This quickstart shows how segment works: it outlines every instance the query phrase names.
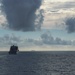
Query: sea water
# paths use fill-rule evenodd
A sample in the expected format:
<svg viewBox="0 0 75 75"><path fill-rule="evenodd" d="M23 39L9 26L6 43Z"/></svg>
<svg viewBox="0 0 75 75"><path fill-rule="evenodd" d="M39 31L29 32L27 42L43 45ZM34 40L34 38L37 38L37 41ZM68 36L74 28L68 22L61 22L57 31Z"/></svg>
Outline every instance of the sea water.
<svg viewBox="0 0 75 75"><path fill-rule="evenodd" d="M9 55L8 52L0 52L0 75L75 75L75 54L74 50L73 52L70 51L69 53L68 51L62 52L64 51L60 52L61 51L57 52L45 52L47 51L43 52L37 52L33 51L31 52L20 52L16 55Z"/></svg>

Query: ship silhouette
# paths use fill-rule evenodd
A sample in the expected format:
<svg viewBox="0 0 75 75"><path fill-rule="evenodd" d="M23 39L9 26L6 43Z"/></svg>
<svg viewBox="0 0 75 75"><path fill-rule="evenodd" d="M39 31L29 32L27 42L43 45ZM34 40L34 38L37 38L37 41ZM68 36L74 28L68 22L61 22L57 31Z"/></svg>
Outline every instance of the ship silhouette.
<svg viewBox="0 0 75 75"><path fill-rule="evenodd" d="M14 46L14 45L10 47L10 51L7 53L12 54L18 54L16 53L20 50L18 50L18 46Z"/></svg>

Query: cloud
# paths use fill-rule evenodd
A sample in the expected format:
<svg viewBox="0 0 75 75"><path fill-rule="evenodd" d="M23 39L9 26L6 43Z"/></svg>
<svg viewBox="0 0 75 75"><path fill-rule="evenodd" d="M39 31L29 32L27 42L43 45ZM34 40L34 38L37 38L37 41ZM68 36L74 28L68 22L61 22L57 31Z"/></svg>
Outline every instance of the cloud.
<svg viewBox="0 0 75 75"><path fill-rule="evenodd" d="M61 2L57 3L56 4L53 8L58 9L67 9L74 8L75 6L75 1L69 1L65 2Z"/></svg>
<svg viewBox="0 0 75 75"><path fill-rule="evenodd" d="M64 17L71 16L73 15L74 17L75 13L75 1L71 0L73 1L69 0L70 1L66 0L68 1L57 1L59 2L55 1L49 1L51 0L46 1L44 0L43 5L42 3L42 7L44 10L44 21L42 27L42 28L47 29L65 29L65 25L62 24L64 24L63 20L66 18Z"/></svg>
<svg viewBox="0 0 75 75"><path fill-rule="evenodd" d="M50 35L47 33L45 33L41 35L42 42L45 44L54 44L54 38Z"/></svg>
<svg viewBox="0 0 75 75"><path fill-rule="evenodd" d="M51 34L52 33L47 32L45 33L43 33L40 37L40 39L26 39L25 43L28 43L32 45L32 44L36 46L40 46L47 45L45 46L49 45L47 46L58 45L64 45L62 46L69 45L74 45L74 41L68 40L64 40L58 37L54 38Z"/></svg>
<svg viewBox="0 0 75 75"><path fill-rule="evenodd" d="M45 10L46 13L50 12L49 13L59 13L60 10L63 10L63 11L69 11L69 10L71 11L74 12L75 10L73 10L73 9L75 9L75 1L66 1L66 2L60 2L60 1L59 2L55 2L55 1L54 2L51 2L51 1L46 1L46 2L44 2L42 7ZM71 9L72 9L72 10ZM64 12L63 13L64 13Z"/></svg>
<svg viewBox="0 0 75 75"><path fill-rule="evenodd" d="M40 8L42 1L43 0L35 0L37 1L33 0L2 0L2 6L3 4L2 9L4 13L5 11L7 21L8 23L9 24L5 26L9 28L11 28L9 29L20 31L18 30L23 31L33 31L40 28L42 26L40 26L43 20L43 16L41 11L40 13L39 11L40 17L39 21L37 25L36 26L35 21L37 18L36 11Z"/></svg>
<svg viewBox="0 0 75 75"><path fill-rule="evenodd" d="M52 29L65 29L64 24L63 26L63 21L66 16L71 15L75 15L75 2L74 0L70 1L71 0L67 1L69 0L65 1L60 1L56 2L58 1L54 1L46 0L48 1L44 0L42 3L42 0L35 0L38 1L37 3L33 0L18 0L18 3L16 2L17 0L10 0L12 1L8 0L4 0L2 1L3 7L2 5L3 11L4 13L5 11L6 17L8 23L7 25L6 20L2 20L5 18L2 19L2 18L1 16L1 21L0 22L1 22L3 23L2 25L4 26L4 23L3 22L5 22L5 26L5 27L9 28L13 30L27 31L40 30L41 28ZM34 11L31 10L33 9L33 7L34 5L35 9ZM33 12L31 14L29 16L29 12L32 12L31 11ZM9 2L9 3L7 6L6 3ZM22 19L21 15L22 16L24 17ZM13 2L15 1L15 3ZM37 6L39 7L36 7ZM24 9L21 9L22 8ZM11 12L13 13L10 13ZM24 12L26 13L23 13ZM22 12L22 15L21 14Z"/></svg>
<svg viewBox="0 0 75 75"><path fill-rule="evenodd" d="M21 38L18 36L13 35L15 34L9 35L7 34L2 37L0 37L0 42L1 46L4 45L2 46L7 46L15 44L16 45L17 45L22 42Z"/></svg>
<svg viewBox="0 0 75 75"><path fill-rule="evenodd" d="M37 16L37 20L38 20L36 25L38 29L40 29L42 24L43 24L44 18L44 14L43 16L44 10L42 9L38 11L39 13Z"/></svg>
<svg viewBox="0 0 75 75"><path fill-rule="evenodd" d="M54 49L52 50L59 49L60 51L61 47L63 49L68 49L71 45L71 48L70 49L75 46L75 40L71 41L72 40L64 40L58 37L56 37L56 38L52 36L50 32L46 32L42 34L41 35L39 39L26 38L18 36L14 35L16 34L9 35L7 34L1 37L0 38L0 48L8 48L12 45L15 44L13 45L18 45L21 50L32 50L30 49L39 50L37 49L41 50L40 49L44 50L48 49L46 50L50 50Z"/></svg>
<svg viewBox="0 0 75 75"><path fill-rule="evenodd" d="M61 40L63 39L56 37L58 38L54 38L51 34L45 33L41 35L41 39L43 43L43 44L52 45L72 45L72 42L71 41Z"/></svg>
<svg viewBox="0 0 75 75"><path fill-rule="evenodd" d="M42 46L43 44L41 40L31 39L27 39L27 42L31 43L38 46Z"/></svg>
<svg viewBox="0 0 75 75"><path fill-rule="evenodd" d="M65 26L66 24L66 29L67 29L69 33L75 32L75 17L68 17L67 19L66 17Z"/></svg>
<svg viewBox="0 0 75 75"><path fill-rule="evenodd" d="M73 42L73 45L75 45L75 39Z"/></svg>

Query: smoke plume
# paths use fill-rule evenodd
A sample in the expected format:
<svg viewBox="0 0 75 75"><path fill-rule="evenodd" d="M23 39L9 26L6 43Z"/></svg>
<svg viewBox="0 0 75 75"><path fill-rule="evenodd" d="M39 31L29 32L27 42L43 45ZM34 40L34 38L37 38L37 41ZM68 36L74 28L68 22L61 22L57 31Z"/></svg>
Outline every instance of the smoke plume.
<svg viewBox="0 0 75 75"><path fill-rule="evenodd" d="M25 31L33 31L39 28L40 26L41 28L40 24L37 24L38 26L35 25L35 21L37 17L37 15L35 14L38 9L40 8L42 1L43 0L2 0L3 10L5 12L7 21L8 21L8 23L7 27L13 30L17 30L18 32L18 30ZM41 18L42 16L42 11L41 13Z"/></svg>

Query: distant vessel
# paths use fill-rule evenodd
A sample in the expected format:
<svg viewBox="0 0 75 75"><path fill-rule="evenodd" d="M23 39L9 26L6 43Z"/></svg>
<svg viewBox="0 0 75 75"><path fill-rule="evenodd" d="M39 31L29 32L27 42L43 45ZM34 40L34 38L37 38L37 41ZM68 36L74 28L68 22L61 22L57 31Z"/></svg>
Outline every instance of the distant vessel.
<svg viewBox="0 0 75 75"><path fill-rule="evenodd" d="M33 52L35 52L35 50L30 50Z"/></svg>
<svg viewBox="0 0 75 75"><path fill-rule="evenodd" d="M7 53L12 54L18 54L16 53L20 50L18 50L18 46L14 46L14 45L10 47L10 51Z"/></svg>

